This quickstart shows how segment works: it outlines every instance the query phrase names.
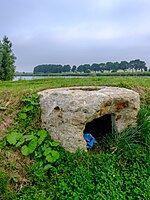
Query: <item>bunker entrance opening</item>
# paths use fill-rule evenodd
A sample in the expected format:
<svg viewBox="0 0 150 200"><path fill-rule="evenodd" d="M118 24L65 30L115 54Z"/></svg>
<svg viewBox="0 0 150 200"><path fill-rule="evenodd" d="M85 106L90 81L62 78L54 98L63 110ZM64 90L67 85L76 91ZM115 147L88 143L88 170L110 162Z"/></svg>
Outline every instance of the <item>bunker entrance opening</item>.
<svg viewBox="0 0 150 200"><path fill-rule="evenodd" d="M113 130L113 126L112 117L114 117L110 114L107 114L103 116L92 120L92 121L87 123L84 130L84 135L87 134L91 134L95 139L97 143L96 146L98 146L98 144L102 144L102 141L105 136L106 138L106 135L112 134Z"/></svg>

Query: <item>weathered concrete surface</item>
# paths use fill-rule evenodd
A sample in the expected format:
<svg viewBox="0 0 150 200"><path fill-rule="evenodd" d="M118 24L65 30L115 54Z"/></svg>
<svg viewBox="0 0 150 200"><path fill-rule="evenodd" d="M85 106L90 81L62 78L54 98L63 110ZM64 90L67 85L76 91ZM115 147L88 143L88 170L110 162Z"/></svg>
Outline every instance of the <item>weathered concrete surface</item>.
<svg viewBox="0 0 150 200"><path fill-rule="evenodd" d="M123 88L99 86L95 87L83 86L82 87L60 88L54 89L50 89L43 91L39 92L40 98L40 103L42 111L42 119L43 127L47 129L53 140L61 142L62 146L67 150L73 153L78 147L86 150L86 143L83 138L83 131L87 122L89 122L106 114L113 114L114 118L113 126L115 127L118 132L120 132L128 127L132 127L136 126L137 117L140 106L139 94L131 90L125 89Z"/></svg>

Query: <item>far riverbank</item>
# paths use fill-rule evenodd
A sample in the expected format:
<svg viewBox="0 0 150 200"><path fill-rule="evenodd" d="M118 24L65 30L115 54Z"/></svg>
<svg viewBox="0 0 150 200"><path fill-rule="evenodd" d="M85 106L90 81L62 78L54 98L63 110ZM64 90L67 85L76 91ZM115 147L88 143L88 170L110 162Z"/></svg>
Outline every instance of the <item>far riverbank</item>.
<svg viewBox="0 0 150 200"><path fill-rule="evenodd" d="M15 73L14 81L21 80L27 80L46 78L79 78L92 77L109 76L135 76L150 77L150 72L106 72L104 73L51 73L47 74L43 73L41 74L25 73Z"/></svg>

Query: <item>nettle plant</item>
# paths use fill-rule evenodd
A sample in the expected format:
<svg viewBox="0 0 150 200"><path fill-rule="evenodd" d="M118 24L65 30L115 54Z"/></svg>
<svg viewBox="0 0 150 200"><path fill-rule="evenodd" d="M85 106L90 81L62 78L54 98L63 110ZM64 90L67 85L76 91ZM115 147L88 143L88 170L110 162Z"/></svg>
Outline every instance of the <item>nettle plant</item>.
<svg viewBox="0 0 150 200"><path fill-rule="evenodd" d="M14 130L12 131L6 136L1 144L1 148L3 148L6 146L12 145L15 149L19 148L21 152L24 156L30 156L30 158L32 158L36 160L39 159L43 161L44 167L47 171L51 166L50 164L55 162L59 157L59 152L55 149L61 144L58 142L51 141L51 139L46 130L42 129L41 131L40 120L40 114L39 99L37 94L33 94L25 98L24 96L20 102L24 105L23 106L21 110L18 114L17 121Z"/></svg>

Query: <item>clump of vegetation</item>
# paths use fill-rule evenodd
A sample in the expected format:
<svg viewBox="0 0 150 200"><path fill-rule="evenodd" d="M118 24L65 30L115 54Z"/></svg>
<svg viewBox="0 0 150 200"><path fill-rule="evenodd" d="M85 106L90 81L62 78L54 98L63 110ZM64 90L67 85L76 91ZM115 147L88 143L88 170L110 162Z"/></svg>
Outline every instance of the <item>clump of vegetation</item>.
<svg viewBox="0 0 150 200"><path fill-rule="evenodd" d="M21 101L22 104L24 105L21 110L18 114L17 123L14 130L8 133L8 134L3 140L1 143L1 149L7 146L11 145L15 148L14 149L18 148L24 156L31 156L29 157L36 160L39 159L41 160L45 170L49 169L52 166L48 163L52 163L55 162L59 157L59 152L52 149L60 144L57 142L51 142L50 136L47 134L46 130L41 129L40 124L39 126L40 116L39 101L38 96L37 94L33 94L28 97L23 97Z"/></svg>
<svg viewBox="0 0 150 200"><path fill-rule="evenodd" d="M9 183L10 179L9 179L8 175L4 174L5 173L0 170L0 199L8 199L13 197L11 196L13 196L11 191L9 187Z"/></svg>
<svg viewBox="0 0 150 200"><path fill-rule="evenodd" d="M127 160L133 156L137 156L138 157L144 154L148 155L148 154L150 151L150 110L146 107L141 107L140 113L139 114L138 123L137 127L133 128L129 128L123 131L122 132L121 134L116 132L114 132L111 134L106 135L106 136L107 137L103 138L102 145L104 152L115 154L120 157L124 160Z"/></svg>

